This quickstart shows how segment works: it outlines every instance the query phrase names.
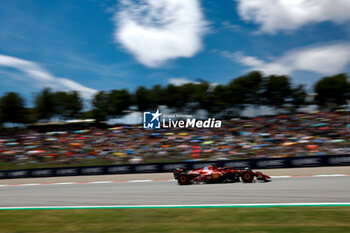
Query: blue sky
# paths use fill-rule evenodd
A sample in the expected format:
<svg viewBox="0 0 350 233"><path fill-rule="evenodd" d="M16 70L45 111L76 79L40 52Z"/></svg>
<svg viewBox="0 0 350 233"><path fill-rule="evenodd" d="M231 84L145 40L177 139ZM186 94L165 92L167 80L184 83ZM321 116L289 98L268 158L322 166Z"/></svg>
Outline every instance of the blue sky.
<svg viewBox="0 0 350 233"><path fill-rule="evenodd" d="M295 83L304 83L309 86L321 77L342 72L349 72L350 64L350 1L342 0L263 0L127 0L119 1L77 0L73 1L55 0L13 0L0 3L0 94L10 91L17 91L27 98L30 104L33 95L46 86L59 90L79 90L82 96L89 98L98 90L107 90L127 88L131 91L141 85L149 87L155 84L166 85L170 83L179 84L203 79L213 83L226 84L233 78L246 73L251 70L260 70L267 74L288 74Z"/></svg>

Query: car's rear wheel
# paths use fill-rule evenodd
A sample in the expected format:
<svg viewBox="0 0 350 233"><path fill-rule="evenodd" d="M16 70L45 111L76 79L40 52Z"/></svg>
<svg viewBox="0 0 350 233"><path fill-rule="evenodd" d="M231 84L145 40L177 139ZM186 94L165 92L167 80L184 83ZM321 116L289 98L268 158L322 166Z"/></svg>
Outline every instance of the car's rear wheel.
<svg viewBox="0 0 350 233"><path fill-rule="evenodd" d="M190 179L187 173L180 173L178 176L178 184L181 185L186 185L190 184Z"/></svg>
<svg viewBox="0 0 350 233"><path fill-rule="evenodd" d="M241 175L241 180L245 183L252 183L252 182L254 178L254 176L252 172L250 171L244 171Z"/></svg>

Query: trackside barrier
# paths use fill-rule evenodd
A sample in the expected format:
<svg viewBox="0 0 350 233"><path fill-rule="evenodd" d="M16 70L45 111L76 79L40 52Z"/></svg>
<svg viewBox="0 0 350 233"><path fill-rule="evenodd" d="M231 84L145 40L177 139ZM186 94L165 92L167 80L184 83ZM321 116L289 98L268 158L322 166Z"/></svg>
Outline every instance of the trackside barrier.
<svg viewBox="0 0 350 233"><path fill-rule="evenodd" d="M48 168L32 169L14 170L0 171L0 179L39 177L73 176L90 175L123 174L144 173L153 173L170 172L174 169L179 167L189 169L195 169L215 163L221 166L227 166L239 169L243 169L247 167L254 169L290 168L307 167L334 166L350 166L350 155L333 155L331 156L319 156L276 158L262 158L258 159L236 160L205 161L189 162L158 163L140 164L111 165L99 166L75 167Z"/></svg>

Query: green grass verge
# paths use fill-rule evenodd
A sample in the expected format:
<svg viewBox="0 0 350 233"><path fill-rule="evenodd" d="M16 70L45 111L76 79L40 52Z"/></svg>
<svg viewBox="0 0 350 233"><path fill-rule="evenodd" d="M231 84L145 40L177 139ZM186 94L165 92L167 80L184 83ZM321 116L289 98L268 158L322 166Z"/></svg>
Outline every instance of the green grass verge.
<svg viewBox="0 0 350 233"><path fill-rule="evenodd" d="M274 232L278 233L283 232L350 232L350 207L277 207L273 208L224 208L176 209L100 209L48 210L4 210L0 211L0 232L4 233L21 232L25 233L34 232L38 233L43 232L133 232L174 232L178 233L195 232L238 232L242 233L247 232Z"/></svg>

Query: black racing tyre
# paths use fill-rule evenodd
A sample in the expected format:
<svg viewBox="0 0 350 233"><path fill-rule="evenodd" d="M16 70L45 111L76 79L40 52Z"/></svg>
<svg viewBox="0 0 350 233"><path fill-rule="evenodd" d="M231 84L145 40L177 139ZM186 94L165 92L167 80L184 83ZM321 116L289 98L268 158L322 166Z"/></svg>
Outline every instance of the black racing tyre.
<svg viewBox="0 0 350 233"><path fill-rule="evenodd" d="M180 173L178 176L178 184L181 185L186 185L190 184L190 179L188 174L186 173Z"/></svg>
<svg viewBox="0 0 350 233"><path fill-rule="evenodd" d="M252 183L252 182L254 178L254 176L252 172L247 170L248 171L244 171L241 175L241 180L245 183Z"/></svg>

